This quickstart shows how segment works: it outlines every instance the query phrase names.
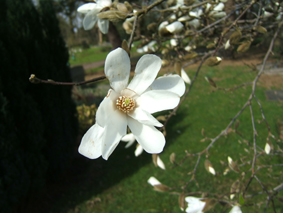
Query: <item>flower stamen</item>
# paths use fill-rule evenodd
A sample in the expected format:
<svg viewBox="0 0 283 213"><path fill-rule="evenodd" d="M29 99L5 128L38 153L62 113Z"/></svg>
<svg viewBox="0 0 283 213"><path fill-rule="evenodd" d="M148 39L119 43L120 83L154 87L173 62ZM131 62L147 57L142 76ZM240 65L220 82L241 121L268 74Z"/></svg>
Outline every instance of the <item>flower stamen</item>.
<svg viewBox="0 0 283 213"><path fill-rule="evenodd" d="M121 96L117 99L116 104L117 108L121 111L125 113L129 113L131 111L135 108L135 102L131 97Z"/></svg>

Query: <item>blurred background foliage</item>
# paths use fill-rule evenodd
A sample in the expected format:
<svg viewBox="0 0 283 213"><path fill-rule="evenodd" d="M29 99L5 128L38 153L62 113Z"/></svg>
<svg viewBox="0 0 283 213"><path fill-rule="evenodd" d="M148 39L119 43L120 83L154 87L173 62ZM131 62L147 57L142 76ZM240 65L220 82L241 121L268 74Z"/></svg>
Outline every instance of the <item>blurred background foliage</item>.
<svg viewBox="0 0 283 213"><path fill-rule="evenodd" d="M75 151L78 126L76 109L71 97L71 87L40 85L31 84L28 79L32 73L45 79L50 78L60 81L71 81L68 64L68 51L62 38L54 9L51 0L39 0L37 10L32 0L7 0L1 2L0 13L0 64L1 68L0 79L0 194L0 206L1 212L20 212L21 205L28 200L28 195L35 193L43 187L47 181L52 181L63 171L68 167Z"/></svg>

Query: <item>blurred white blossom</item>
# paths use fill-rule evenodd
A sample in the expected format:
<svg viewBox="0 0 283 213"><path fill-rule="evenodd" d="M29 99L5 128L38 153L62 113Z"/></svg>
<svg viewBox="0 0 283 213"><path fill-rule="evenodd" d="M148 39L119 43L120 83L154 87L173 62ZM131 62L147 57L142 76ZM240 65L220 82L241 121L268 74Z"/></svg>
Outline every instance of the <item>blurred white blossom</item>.
<svg viewBox="0 0 283 213"><path fill-rule="evenodd" d="M233 207L229 213L242 213L242 212L239 206L233 206Z"/></svg>
<svg viewBox="0 0 283 213"><path fill-rule="evenodd" d="M86 14L83 21L83 26L85 30L89 30L93 28L97 21L98 26L100 30L103 34L107 34L108 32L109 25L109 21L104 19L99 19L97 16L97 15L103 8L111 6L112 2L111 0L97 0L96 3L88 3L84 4L77 9L78 12L81 13Z"/></svg>
<svg viewBox="0 0 283 213"><path fill-rule="evenodd" d="M190 197L191 196L187 197L186 196L185 200L188 204L188 207L186 209L186 213L200 213L204 212L202 211L206 203L202 201L202 198Z"/></svg>

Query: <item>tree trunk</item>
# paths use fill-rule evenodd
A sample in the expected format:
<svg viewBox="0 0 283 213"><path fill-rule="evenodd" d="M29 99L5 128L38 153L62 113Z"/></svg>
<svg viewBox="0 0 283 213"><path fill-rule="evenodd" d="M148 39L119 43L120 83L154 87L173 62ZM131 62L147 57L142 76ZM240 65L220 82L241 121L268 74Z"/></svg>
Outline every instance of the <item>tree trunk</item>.
<svg viewBox="0 0 283 213"><path fill-rule="evenodd" d="M121 47L122 42L120 38L120 36L116 28L112 22L109 22L109 30L107 36L108 34L108 39L111 44L112 44L112 48L115 49L118 47Z"/></svg>

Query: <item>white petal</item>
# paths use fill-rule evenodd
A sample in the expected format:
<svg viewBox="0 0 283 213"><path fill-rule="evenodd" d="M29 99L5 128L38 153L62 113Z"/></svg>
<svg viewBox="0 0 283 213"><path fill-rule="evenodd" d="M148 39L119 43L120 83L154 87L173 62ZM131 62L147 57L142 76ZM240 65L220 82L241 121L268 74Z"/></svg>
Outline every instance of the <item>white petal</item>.
<svg viewBox="0 0 283 213"><path fill-rule="evenodd" d="M271 150L271 148L269 144L267 143L266 142L265 149L266 154L269 154Z"/></svg>
<svg viewBox="0 0 283 213"><path fill-rule="evenodd" d="M128 125L130 129L134 135L139 144L142 146L145 151L149 153L154 154L162 152L165 145L165 140L164 135L153 126L149 126L144 124L142 124L135 120L129 117L128 118Z"/></svg>
<svg viewBox="0 0 283 213"><path fill-rule="evenodd" d="M108 33L109 25L109 21L105 19L99 19L98 22L98 26L100 30L103 34L107 34Z"/></svg>
<svg viewBox="0 0 283 213"><path fill-rule="evenodd" d="M184 94L185 90L185 86L184 82L180 76L176 74L173 75L158 77L148 89L148 91L151 90L164 90L170 92L172 92L180 96L181 96Z"/></svg>
<svg viewBox="0 0 283 213"><path fill-rule="evenodd" d="M104 99L100 105L96 113L96 120L97 124L104 128L104 132L102 140L103 140L102 147L102 157L107 160L110 155L114 150L123 136L126 134L127 126L127 119L126 114L125 114L118 110L115 106L115 101L117 97L117 93L114 91L110 89L107 96Z"/></svg>
<svg viewBox="0 0 283 213"><path fill-rule="evenodd" d="M162 160L161 160L159 156L157 156L157 164L161 169L165 170L165 165Z"/></svg>
<svg viewBox="0 0 283 213"><path fill-rule="evenodd" d="M131 133L127 134L126 135L122 137L121 141L126 142L127 142L127 145L124 147L126 148L130 147L135 141L135 138L133 134Z"/></svg>
<svg viewBox="0 0 283 213"><path fill-rule="evenodd" d="M157 75L161 67L162 62L160 58L158 56L150 54L149 54L142 56L139 60L136 66L135 72L135 76L134 77L128 86L128 88L134 91L139 95L143 93L153 82Z"/></svg>
<svg viewBox="0 0 283 213"><path fill-rule="evenodd" d="M85 17L84 16L83 25L85 30L89 30L93 28L97 21L98 20L97 15L97 14L99 11L96 7L95 9L87 13Z"/></svg>
<svg viewBox="0 0 283 213"><path fill-rule="evenodd" d="M180 21L176 21L167 26L166 27L167 30L172 33L178 33L182 31L184 27L182 23Z"/></svg>
<svg viewBox="0 0 283 213"><path fill-rule="evenodd" d="M183 22L190 20L192 18L190 16L186 15L187 16L183 16L179 18L178 17L178 21Z"/></svg>
<svg viewBox="0 0 283 213"><path fill-rule="evenodd" d="M106 7L110 7L112 3L112 1L110 0L98 0L96 1L99 6L103 8Z"/></svg>
<svg viewBox="0 0 283 213"><path fill-rule="evenodd" d="M101 156L102 155L101 146L102 140L102 136L104 129L97 124L95 124L86 132L81 141L81 143L78 150L80 154L81 154L91 159L95 159Z"/></svg>
<svg viewBox="0 0 283 213"><path fill-rule="evenodd" d="M188 24L196 28L198 28L200 26L200 22L199 19L194 19L190 21L189 20Z"/></svg>
<svg viewBox="0 0 283 213"><path fill-rule="evenodd" d="M222 11L223 10L225 5L223 4L225 3L220 2L222 3L220 3L216 6L215 6L213 10L216 11Z"/></svg>
<svg viewBox="0 0 283 213"><path fill-rule="evenodd" d="M146 92L136 99L136 101L137 105L146 111L152 114L153 113L165 110L173 109L174 108L178 105L180 100L180 96L172 92L167 91L163 90L152 90L147 92Z"/></svg>
<svg viewBox="0 0 283 213"><path fill-rule="evenodd" d="M233 206L233 207L229 213L242 213L242 212L239 206Z"/></svg>
<svg viewBox="0 0 283 213"><path fill-rule="evenodd" d="M187 84L191 84L191 80L183 68L181 70L181 76L185 83L186 82Z"/></svg>
<svg viewBox="0 0 283 213"><path fill-rule="evenodd" d="M156 185L160 185L161 183L154 177L150 177L147 182L151 185L153 186Z"/></svg>
<svg viewBox="0 0 283 213"><path fill-rule="evenodd" d="M159 26L158 30L162 29L163 28L170 23L167 21L163 21L165 22L162 22Z"/></svg>
<svg viewBox="0 0 283 213"><path fill-rule="evenodd" d="M128 83L131 65L130 64L130 59L126 51L121 48L117 48L109 53L106 58L105 65L105 74L109 81L110 81L110 86L118 93L122 92L120 91L124 89L125 89Z"/></svg>
<svg viewBox="0 0 283 213"><path fill-rule="evenodd" d="M209 166L209 172L214 175L217 173L215 171L214 168Z"/></svg>
<svg viewBox="0 0 283 213"><path fill-rule="evenodd" d="M102 148L102 157L106 160L107 160L119 143L122 137L126 134L127 128L127 119L123 119L119 118L118 113L116 113L112 115L115 115L109 121L104 130L104 134Z"/></svg>
<svg viewBox="0 0 283 213"><path fill-rule="evenodd" d="M142 154L143 150L142 146L139 144L138 143L135 151L135 156L137 157Z"/></svg>
<svg viewBox="0 0 283 213"><path fill-rule="evenodd" d="M86 3L88 4L84 4L80 6L77 10L77 12L82 13L87 13L92 10L96 7L96 3Z"/></svg>
<svg viewBox="0 0 283 213"><path fill-rule="evenodd" d="M106 125L108 121L108 119L111 119L112 114L116 111L120 112L120 115L125 117L126 119L126 115L119 111L116 106L115 103L117 99L120 96L114 90L110 89L107 95L100 104L96 113L96 123L100 125L100 126L104 128Z"/></svg>
<svg viewBox="0 0 283 213"><path fill-rule="evenodd" d="M173 38L174 39L170 39L170 43L172 47L173 45L173 47L178 45L178 40Z"/></svg>
<svg viewBox="0 0 283 213"><path fill-rule="evenodd" d="M230 40L227 40L226 44L225 45L225 49L228 49L230 46Z"/></svg>
<svg viewBox="0 0 283 213"><path fill-rule="evenodd" d="M202 213L202 209L204 208L205 204L205 202L203 202L199 199L201 198L190 197L186 197L185 199L187 203L188 201L188 206L186 210L187 213Z"/></svg>
<svg viewBox="0 0 283 213"><path fill-rule="evenodd" d="M164 125L160 123L160 122L149 113L145 111L142 108L138 107L137 108L136 108L132 112L128 113L128 115L139 122L143 124L154 126L161 127Z"/></svg>

